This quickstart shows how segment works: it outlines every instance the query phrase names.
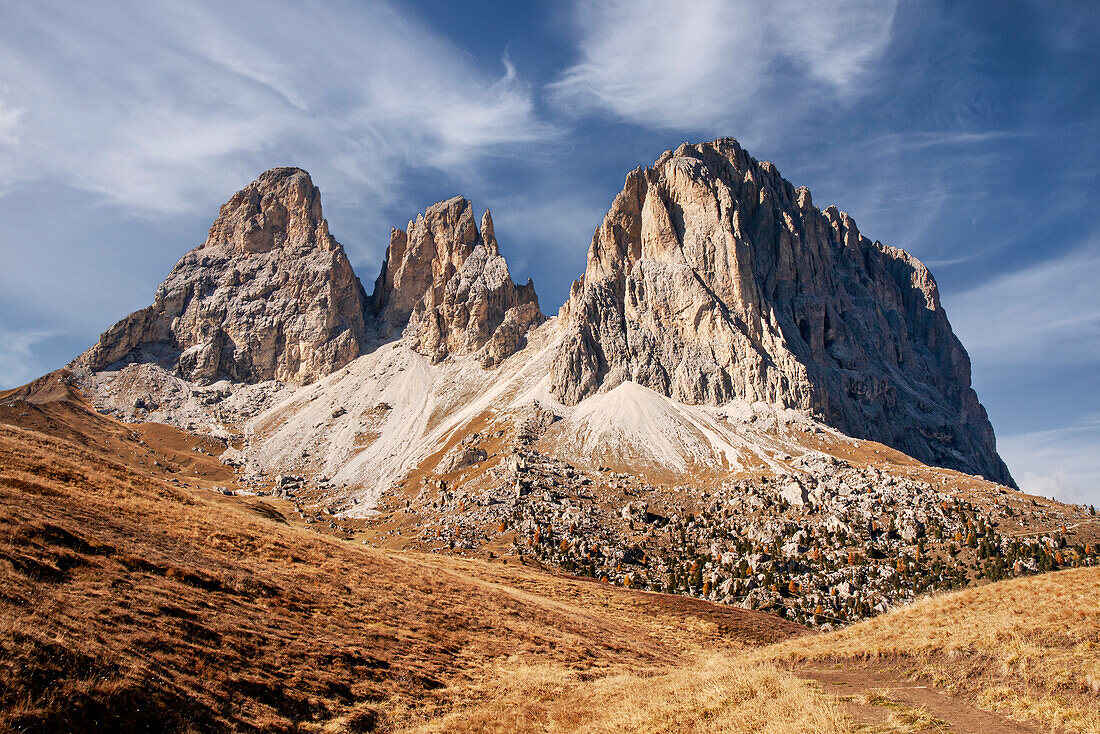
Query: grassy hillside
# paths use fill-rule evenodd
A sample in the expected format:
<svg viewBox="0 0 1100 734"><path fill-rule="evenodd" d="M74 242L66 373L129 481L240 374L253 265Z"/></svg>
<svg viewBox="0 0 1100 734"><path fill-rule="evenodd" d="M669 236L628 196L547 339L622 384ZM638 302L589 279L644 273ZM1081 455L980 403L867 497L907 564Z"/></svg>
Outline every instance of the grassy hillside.
<svg viewBox="0 0 1100 734"><path fill-rule="evenodd" d="M1100 568L1082 568L1005 581L928 598L885 615L829 633L778 644L760 651L754 658L801 662L822 661L843 666L868 663L881 668L890 668L931 683L934 687L969 697L985 708L1048 727L1093 733L1100 732Z"/></svg>
<svg viewBox="0 0 1100 734"><path fill-rule="evenodd" d="M88 448L38 432L0 425L0 729L11 731L114 730L368 731L402 721L410 725L435 711L459 706L498 679L498 671L541 666L559 676L581 680L628 675L648 677L680 669L704 649L728 650L775 641L804 631L789 622L733 608L656 594L640 594L594 582L559 576L517 563L491 563L372 550L291 525L276 507L257 499L229 498L205 489L177 487L143 469L148 455ZM795 686L794 678L771 672Z"/></svg>
<svg viewBox="0 0 1100 734"><path fill-rule="evenodd" d="M228 496L212 490L235 482L213 442L163 426L122 424L93 412L63 382L45 378L27 389L0 394L0 732L53 731L452 732L816 732L1019 731L1004 716L1034 722L1043 729L1100 733L1100 569L1086 568L1001 582L930 598L863 623L820 636L774 616L677 596L630 590L558 573L513 557L485 560L368 548L290 513L292 505L269 498ZM882 681L915 678L939 696L935 712L885 696ZM823 668L860 672L844 692L819 683ZM1001 714L984 720L978 706Z"/></svg>

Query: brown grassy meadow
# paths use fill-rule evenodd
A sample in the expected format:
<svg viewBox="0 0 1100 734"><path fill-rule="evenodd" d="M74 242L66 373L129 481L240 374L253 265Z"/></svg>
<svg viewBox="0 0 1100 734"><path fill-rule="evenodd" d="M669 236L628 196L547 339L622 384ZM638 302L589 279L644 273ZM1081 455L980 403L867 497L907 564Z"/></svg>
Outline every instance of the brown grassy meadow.
<svg viewBox="0 0 1100 734"><path fill-rule="evenodd" d="M543 665L588 679L629 674L648 676L687 665L698 651L764 644L804 631L793 623L741 610L655 594L645 595L506 562L489 563L373 550L292 526L277 508L257 498L228 498L201 488L178 488L133 462L143 452L85 447L65 439L6 425L0 427L0 729L11 731L328 731L358 731L389 727L389 710L407 719L422 708L456 704L455 691L474 690L504 666Z"/></svg>
<svg viewBox="0 0 1100 734"><path fill-rule="evenodd" d="M931 597L879 617L829 633L783 643L761 650L755 657L798 662L821 661L841 665L863 663L896 670L977 702L980 707L1051 728L1095 734L1100 732L1100 568L1081 568L1010 580Z"/></svg>
<svg viewBox="0 0 1100 734"><path fill-rule="evenodd" d="M869 687L855 696L867 708L890 707L889 715L861 720L840 696L807 679L813 665L858 668L919 679L956 700L1053 730L1100 733L1100 569L1081 569L1007 581L927 599L860 624L820 636L773 616L676 596L633 591L565 575L507 558L484 560L373 549L310 530L271 498L222 496L209 487L233 484L233 474L215 458L217 447L166 426L121 424L90 411L72 391L50 381L29 392L0 395L0 732L110 731L387 732L666 732L941 732L946 723L922 710L900 707Z"/></svg>

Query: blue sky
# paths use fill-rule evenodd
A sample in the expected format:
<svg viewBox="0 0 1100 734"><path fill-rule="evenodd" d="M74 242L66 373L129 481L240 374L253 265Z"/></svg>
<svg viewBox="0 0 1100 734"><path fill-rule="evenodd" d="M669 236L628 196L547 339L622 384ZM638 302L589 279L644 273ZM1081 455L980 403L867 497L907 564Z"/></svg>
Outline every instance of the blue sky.
<svg viewBox="0 0 1100 734"><path fill-rule="evenodd" d="M555 312L582 269L591 235L628 172L682 142L732 135L759 159L772 160L791 182L809 186L819 207L833 202L853 215L866 235L911 251L932 267L953 325L973 357L975 386L994 423L1003 457L1025 489L1071 501L1100 503L1100 214L1097 206L1100 121L1100 4L1080 2L715 2L303 2L0 2L0 352L0 387L17 385L67 362L120 316L150 303L153 291L181 254L202 241L219 205L263 170L276 165L304 166L322 189L329 223L369 290L393 225L401 226L427 205L459 192L493 213L497 234L517 280L534 277L544 311Z"/></svg>

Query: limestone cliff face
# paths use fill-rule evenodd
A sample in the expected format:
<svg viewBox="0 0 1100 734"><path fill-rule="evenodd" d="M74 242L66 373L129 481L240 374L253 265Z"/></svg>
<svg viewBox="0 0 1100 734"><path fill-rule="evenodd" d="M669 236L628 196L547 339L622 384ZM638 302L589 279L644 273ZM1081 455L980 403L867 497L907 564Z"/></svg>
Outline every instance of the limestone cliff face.
<svg viewBox="0 0 1100 734"><path fill-rule="evenodd" d="M552 392L567 405L630 380L686 403L720 404L734 398L765 401L807 411L849 435L881 441L924 461L1012 484L1012 478L996 451L993 430L970 384L970 362L941 308L935 281L923 264L903 251L863 237L850 217L832 206L822 212L813 206L808 189L794 189L770 163L753 160L732 138L666 151L652 167L633 170L592 240L585 275L575 282L560 315L565 337L552 365Z"/></svg>
<svg viewBox="0 0 1100 734"><path fill-rule="evenodd" d="M408 224L407 230L392 229L390 244L371 301L384 333L402 331L413 347L437 363L450 355L474 354L485 367L492 367L523 347L527 331L545 320L531 281L521 287L513 283L504 258L500 255L489 211L485 213L479 233L470 202L459 196L433 205Z"/></svg>
<svg viewBox="0 0 1100 734"><path fill-rule="evenodd" d="M204 243L184 255L157 291L153 305L127 317L102 334L99 342L77 359L77 363L95 372L127 358L153 358L174 365L182 376L200 383L225 378L246 383L273 379L305 384L338 369L358 356L365 337L365 295L340 244L331 236L322 214L320 193L306 172L296 168L270 169L224 204Z"/></svg>

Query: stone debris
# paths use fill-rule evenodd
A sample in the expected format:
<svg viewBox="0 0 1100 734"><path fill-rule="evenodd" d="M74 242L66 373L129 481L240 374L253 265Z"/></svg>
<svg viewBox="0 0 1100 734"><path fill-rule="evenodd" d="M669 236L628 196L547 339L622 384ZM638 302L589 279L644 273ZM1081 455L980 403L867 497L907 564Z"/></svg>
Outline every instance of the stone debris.
<svg viewBox="0 0 1100 734"><path fill-rule="evenodd" d="M498 464L490 487L482 490L450 490L427 482L411 506L424 517L420 540L458 550L478 550L503 534L512 534L512 552L537 557L568 571L631 587L691 595L713 601L775 612L804 624L826 628L872 616L927 593L964 586L978 579L995 579L1100 561L1100 550L1069 542L1057 532L1021 539L1000 530L1013 516L1009 507L985 511L923 481L813 452L792 459L792 473L726 482L711 492L688 487L652 488L631 475L599 470L594 475L522 446ZM640 497L616 504L609 498L615 495Z"/></svg>
<svg viewBox="0 0 1100 734"><path fill-rule="evenodd" d="M481 437L476 432L465 437L461 443L449 452L440 460L437 471L442 474L454 472L479 464L488 458L487 452L478 445Z"/></svg>
<svg viewBox="0 0 1100 734"><path fill-rule="evenodd" d="M284 475L281 474L276 476L272 492L273 496L283 499L292 499L297 491L303 488L305 481L302 476Z"/></svg>

